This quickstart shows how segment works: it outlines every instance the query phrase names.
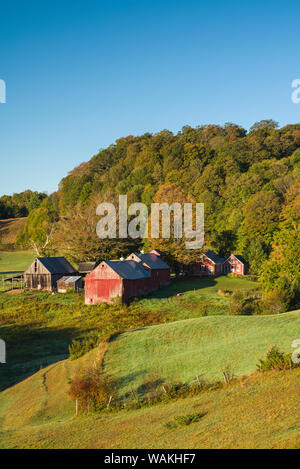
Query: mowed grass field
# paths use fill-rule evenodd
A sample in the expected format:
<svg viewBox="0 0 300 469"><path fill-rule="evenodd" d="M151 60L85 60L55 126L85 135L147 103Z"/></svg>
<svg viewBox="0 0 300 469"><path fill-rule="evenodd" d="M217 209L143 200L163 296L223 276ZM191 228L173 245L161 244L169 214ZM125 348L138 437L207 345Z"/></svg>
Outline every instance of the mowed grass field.
<svg viewBox="0 0 300 469"><path fill-rule="evenodd" d="M253 372L259 359L264 357L270 347L276 345L286 352L292 352L292 341L300 338L300 310L273 316L215 316L185 320L172 323L148 327L138 330L121 334L110 342L109 348L104 360L104 371L117 377L121 384L121 392L125 394L133 390L142 390L150 375L154 375L154 379L172 382L180 381L190 383L196 380L196 375L209 381L223 380L222 372L228 365L236 376Z"/></svg>
<svg viewBox="0 0 300 469"><path fill-rule="evenodd" d="M35 257L35 253L31 251L0 251L0 291L5 291L11 289L11 284L3 284L3 279L4 279L18 273L22 273L31 263Z"/></svg>
<svg viewBox="0 0 300 469"><path fill-rule="evenodd" d="M81 367L89 364L102 357L104 350L100 348L73 362L67 360L45 368L26 380L0 394L0 448L64 448L105 449L130 448L160 449L169 448L295 448L300 447L299 394L300 370L252 375L216 391L204 392L196 397L176 400L167 404L148 407L136 410L113 412L75 416L75 405L68 395L69 381ZM203 415L198 422L176 428L171 428L166 425L176 417L199 413Z"/></svg>
<svg viewBox="0 0 300 469"><path fill-rule="evenodd" d="M229 298L218 294L219 289L223 291L228 290L233 292L239 290L254 290L259 288L259 283L243 279L233 278L226 276L220 276L218 277L193 277L175 282L168 286L162 288L138 302L138 308L175 314L177 318L184 319L209 315L219 315L228 314L229 310Z"/></svg>
<svg viewBox="0 0 300 469"><path fill-rule="evenodd" d="M35 253L31 251L0 251L0 274L7 274L17 272L22 272L28 267L35 257Z"/></svg>

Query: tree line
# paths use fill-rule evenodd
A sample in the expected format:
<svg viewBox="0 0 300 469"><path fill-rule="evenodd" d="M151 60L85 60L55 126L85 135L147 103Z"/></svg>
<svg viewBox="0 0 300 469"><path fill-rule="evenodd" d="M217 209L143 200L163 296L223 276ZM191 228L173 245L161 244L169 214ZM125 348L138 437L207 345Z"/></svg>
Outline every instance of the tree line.
<svg viewBox="0 0 300 469"><path fill-rule="evenodd" d="M35 192L27 190L20 193L16 193L11 196L3 195L0 199L0 219L7 219L14 218L27 217L30 212L35 209L39 207L41 203L47 196L45 193Z"/></svg>

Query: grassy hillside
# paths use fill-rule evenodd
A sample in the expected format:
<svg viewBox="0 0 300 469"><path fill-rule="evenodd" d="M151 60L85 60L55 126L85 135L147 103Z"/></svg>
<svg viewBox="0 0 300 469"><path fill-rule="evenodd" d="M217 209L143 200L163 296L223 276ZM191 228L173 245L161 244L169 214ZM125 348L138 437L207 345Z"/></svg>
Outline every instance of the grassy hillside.
<svg viewBox="0 0 300 469"><path fill-rule="evenodd" d="M32 377L0 394L0 448L191 448L294 448L300 445L300 424L298 419L300 370L285 372L254 375L228 387L216 391L206 392L197 397L179 400L165 405L159 405L139 410L75 416L74 406L67 394L69 386L67 382L69 377L73 376L77 368L96 358L94 351L75 362L64 361L40 371ZM165 425L176 417L196 413L204 414L199 421L190 425L176 428L169 428Z"/></svg>
<svg viewBox="0 0 300 469"><path fill-rule="evenodd" d="M13 218L4 220L0 220L0 245L14 247L15 242L16 238L20 231L24 230L23 229L27 218L25 217L23 218Z"/></svg>
<svg viewBox="0 0 300 469"><path fill-rule="evenodd" d="M209 380L222 379L222 372L228 364L237 376L254 371L258 361L272 345L276 345L288 352L292 352L291 345L292 341L300 337L300 310L274 316L215 316L193 319L139 329L135 331L122 334L112 341L104 361L104 370L118 377L121 381L121 389L123 393L140 388L144 385L150 372L155 374L158 378L171 381L181 381L192 382L197 374Z"/></svg>

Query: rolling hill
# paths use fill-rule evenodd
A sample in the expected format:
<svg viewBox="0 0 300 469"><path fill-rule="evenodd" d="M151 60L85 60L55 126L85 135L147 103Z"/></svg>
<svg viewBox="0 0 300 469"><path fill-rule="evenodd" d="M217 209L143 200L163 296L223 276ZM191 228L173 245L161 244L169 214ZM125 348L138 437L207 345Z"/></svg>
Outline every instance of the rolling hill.
<svg viewBox="0 0 300 469"><path fill-rule="evenodd" d="M256 374L218 391L205 392L197 397L181 399L165 404L137 410L74 416L74 404L67 395L69 386L67 381L79 367L96 358L94 351L75 362L64 361L40 371L35 375L0 394L0 448L114 448L189 448L295 448L300 446L300 427L298 415L300 370L262 374ZM169 424L177 417L201 413L202 417L197 423L170 428Z"/></svg>
<svg viewBox="0 0 300 469"><path fill-rule="evenodd" d="M16 238L20 231L22 231L25 225L27 218L23 217L24 218L15 218L0 220L0 242L4 247L9 248L7 247L13 248L16 240Z"/></svg>
<svg viewBox="0 0 300 469"><path fill-rule="evenodd" d="M190 382L196 379L196 374L210 381L222 379L222 371L229 365L236 376L253 372L259 359L263 357L271 346L277 345L288 353L292 351L291 345L292 341L300 337L300 310L279 315L265 316L212 316L179 321L172 323L148 327L119 335L111 342L104 361L104 371L117 376L121 383L121 391L125 393L143 386L149 373L155 373L157 377L166 381L177 381Z"/></svg>
<svg viewBox="0 0 300 469"><path fill-rule="evenodd" d="M74 416L74 403L68 395L70 380L82 369L104 358L104 371L112 373L121 379L121 392L138 388L149 371L159 372L165 379L192 381L196 374L203 373L206 378L219 379L221 371L231 360L236 366L236 374L245 374L254 370L256 361L264 355L269 346L275 344L289 352L292 339L299 337L300 323L300 310L276 316L248 317L205 317L145 328L121 335L109 343L109 349L104 343L76 361L65 360L46 367L20 383L0 393L0 448L192 448L274 448L292 448L300 445L299 433L300 427L298 415L300 370L262 374L254 373L216 391L207 391L196 397L173 401L167 404L134 410ZM199 421L190 425L173 428L167 425L177 417L197 413L203 414Z"/></svg>

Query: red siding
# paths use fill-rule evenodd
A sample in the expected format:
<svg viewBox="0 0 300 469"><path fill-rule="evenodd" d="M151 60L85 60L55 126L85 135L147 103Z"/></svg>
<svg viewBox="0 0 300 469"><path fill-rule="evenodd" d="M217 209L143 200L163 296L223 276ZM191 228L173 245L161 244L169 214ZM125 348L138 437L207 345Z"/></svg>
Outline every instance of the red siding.
<svg viewBox="0 0 300 469"><path fill-rule="evenodd" d="M152 290L157 290L160 286L164 286L170 284L171 279L170 272L170 268L166 269L156 269L150 268L143 262L133 253L130 257L132 259L140 263L142 262L142 265L145 270L151 274L152 284ZM151 251L150 253L155 254L155 252Z"/></svg>
<svg viewBox="0 0 300 469"><path fill-rule="evenodd" d="M204 256L202 260L201 261L196 263L192 266L194 274L202 276L214 275L217 273L216 266L211 260Z"/></svg>
<svg viewBox="0 0 300 469"><path fill-rule="evenodd" d="M170 269L161 269L156 271L158 275L159 281L159 286L162 286L170 284L171 279L170 274Z"/></svg>
<svg viewBox="0 0 300 469"><path fill-rule="evenodd" d="M224 273L233 273L241 275L245 275L246 273L245 265L239 260L233 256L230 256L226 261L224 264Z"/></svg>
<svg viewBox="0 0 300 469"><path fill-rule="evenodd" d="M110 302L113 298L118 297L122 297L122 279L90 279L86 278L85 285L85 304L95 304L105 302Z"/></svg>
<svg viewBox="0 0 300 469"><path fill-rule="evenodd" d="M118 296L122 297L123 286L123 282L121 277L109 267L105 265L100 264L99 266L86 276L85 283L85 304L95 304L105 302L110 302L114 298L118 297Z"/></svg>
<svg viewBox="0 0 300 469"><path fill-rule="evenodd" d="M114 271L109 266L101 264L89 274L87 276L85 280L85 304L89 305L112 301L115 297L120 297L123 302L131 298L145 295L152 291L153 291L153 282L151 278L144 278L132 280L122 278Z"/></svg>
<svg viewBox="0 0 300 469"><path fill-rule="evenodd" d="M123 290L123 301L126 301L131 298L143 296L153 291L153 286L152 281L149 277L144 279L140 279L132 280L124 279L123 282L124 287Z"/></svg>

